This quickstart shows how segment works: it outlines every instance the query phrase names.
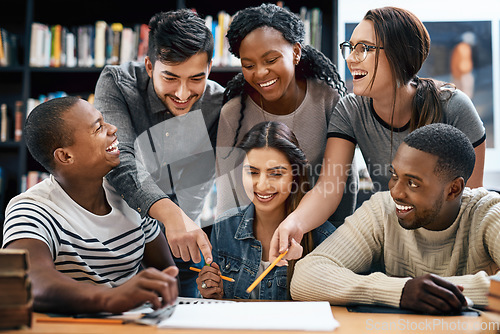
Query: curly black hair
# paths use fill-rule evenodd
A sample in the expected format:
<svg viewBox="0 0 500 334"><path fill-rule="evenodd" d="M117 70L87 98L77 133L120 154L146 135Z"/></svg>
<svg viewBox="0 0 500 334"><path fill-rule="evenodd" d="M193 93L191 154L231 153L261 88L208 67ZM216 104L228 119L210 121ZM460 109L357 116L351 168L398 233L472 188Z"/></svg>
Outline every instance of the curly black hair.
<svg viewBox="0 0 500 334"><path fill-rule="evenodd" d="M234 16L230 25L226 36L229 43L229 51L234 55L239 58L239 51L242 40L250 33L256 29L262 27L270 27L277 30L282 33L283 37L292 44L298 43L303 44L305 35L305 31L304 24L297 15L284 8L271 4L263 4L257 7L251 7L238 11ZM336 68L332 61L319 51L312 47L307 45L302 47L301 59L299 63L296 67L296 77L299 79L318 79L325 82L330 86L336 89L341 97L347 94L347 89ZM240 117L232 147L236 145L244 116L245 100L249 89L249 85L244 79L243 74L239 73L227 83L224 95L223 104L237 96L241 96L241 102Z"/></svg>

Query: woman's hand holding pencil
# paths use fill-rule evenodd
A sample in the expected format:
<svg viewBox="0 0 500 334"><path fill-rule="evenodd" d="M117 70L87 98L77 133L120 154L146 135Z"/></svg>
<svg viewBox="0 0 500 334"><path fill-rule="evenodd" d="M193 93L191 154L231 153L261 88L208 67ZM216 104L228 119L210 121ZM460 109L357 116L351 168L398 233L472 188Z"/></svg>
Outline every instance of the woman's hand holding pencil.
<svg viewBox="0 0 500 334"><path fill-rule="evenodd" d="M209 265L205 265L201 270L197 268L190 267L190 269L195 271L199 271L199 275L196 281L200 292L203 298L218 299L222 299L223 295L223 279L234 283L234 279L221 275L219 266L214 262Z"/></svg>

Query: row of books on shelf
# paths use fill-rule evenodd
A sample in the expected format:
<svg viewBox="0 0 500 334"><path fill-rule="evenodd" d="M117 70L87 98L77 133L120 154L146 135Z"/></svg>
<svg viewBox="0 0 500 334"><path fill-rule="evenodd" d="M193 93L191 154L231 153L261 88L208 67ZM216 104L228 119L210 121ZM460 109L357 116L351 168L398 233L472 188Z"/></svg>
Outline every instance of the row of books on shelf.
<svg viewBox="0 0 500 334"><path fill-rule="evenodd" d="M20 142L22 138L22 134L25 116L23 117L24 113L23 110L24 102L19 100L15 102L13 110L9 110L10 108L7 103L0 103L0 142ZM26 112L26 117L32 109L42 102L44 102L52 98L66 96L66 92L53 92L46 95L42 94L37 98L29 98L27 101Z"/></svg>
<svg viewBox="0 0 500 334"><path fill-rule="evenodd" d="M323 17L322 11L318 8L307 9L306 7L301 7L300 11L300 15L301 19L304 23L305 29L305 39L304 44L312 46L321 52L322 34L322 23Z"/></svg>
<svg viewBox="0 0 500 334"><path fill-rule="evenodd" d="M56 91L54 92L50 92L46 94L41 94L36 98L28 98L27 103L27 112L26 117L28 117L29 113L38 105L54 98L58 98L68 96L68 94L64 91ZM94 101L94 93L83 93L79 94L73 94L71 95L76 96L86 100L93 105Z"/></svg>
<svg viewBox="0 0 500 334"><path fill-rule="evenodd" d="M23 109L23 101L15 101L14 110L9 110L9 107L7 103L0 103L0 142L20 142L22 138L22 134L25 116L23 117L24 112ZM28 98L26 105L26 118L29 114L38 104L49 100L55 98L67 96L67 93L63 91L57 91L45 94L41 94L36 98ZM88 94L77 95L93 104L94 93L90 93Z"/></svg>
<svg viewBox="0 0 500 334"><path fill-rule="evenodd" d="M41 94L36 98L28 98L27 103L26 113L26 117L28 117L29 113L38 105L41 103L45 102L54 98L64 97L68 95L66 92L62 91L56 91L54 92L50 92L46 94Z"/></svg>
<svg viewBox="0 0 500 334"><path fill-rule="evenodd" d="M0 27L0 66L3 67L19 65L19 49L20 39L19 35L10 32L5 29Z"/></svg>
<svg viewBox="0 0 500 334"><path fill-rule="evenodd" d="M37 22L32 23L29 66L36 67L102 67L109 64L118 64L130 61L143 62L147 53L149 28L146 23L137 24L132 27L126 27L119 23L110 23L100 20L92 24L73 27L66 27L59 24L49 25ZM215 17L209 15L205 17L206 26L211 30L214 37L214 43L213 66L240 66L240 61L229 52L227 39L225 38L232 16L221 10ZM319 8L308 9L302 6L299 14L305 25L306 34L305 42L321 51L321 39L322 13Z"/></svg>
<svg viewBox="0 0 500 334"><path fill-rule="evenodd" d="M31 288L31 282L27 272L29 266L27 250L0 249L0 329L18 328L26 326L31 328L32 320L32 310L33 300Z"/></svg>
<svg viewBox="0 0 500 334"><path fill-rule="evenodd" d="M129 61L143 61L147 51L149 27L145 24L137 24L133 27L125 27L120 23L109 24L101 20L93 24L70 27L66 27L59 24L49 25L33 21L31 28L30 55L29 64L34 67L102 67L108 64L117 64Z"/></svg>

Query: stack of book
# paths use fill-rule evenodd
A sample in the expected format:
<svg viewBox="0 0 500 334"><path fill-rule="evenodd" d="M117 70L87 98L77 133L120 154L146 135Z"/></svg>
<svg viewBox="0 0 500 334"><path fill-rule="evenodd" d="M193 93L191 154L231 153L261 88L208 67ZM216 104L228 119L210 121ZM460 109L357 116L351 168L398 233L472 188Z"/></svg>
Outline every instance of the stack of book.
<svg viewBox="0 0 500 334"><path fill-rule="evenodd" d="M500 328L500 276L497 275L490 277L490 286L489 291L487 296L488 300L488 304L485 309L482 315L488 321L496 328Z"/></svg>
<svg viewBox="0 0 500 334"><path fill-rule="evenodd" d="M2 249L0 252L0 329L13 328L19 328L25 326L31 327L32 317L32 307L33 301L31 291L31 286L29 278L27 274L28 264L28 253L24 250L18 250Z"/></svg>
<svg viewBox="0 0 500 334"><path fill-rule="evenodd" d="M489 312L490 311L500 313L500 277L498 276L492 276L490 280L490 286L488 296L487 295L488 300L488 304L487 308Z"/></svg>

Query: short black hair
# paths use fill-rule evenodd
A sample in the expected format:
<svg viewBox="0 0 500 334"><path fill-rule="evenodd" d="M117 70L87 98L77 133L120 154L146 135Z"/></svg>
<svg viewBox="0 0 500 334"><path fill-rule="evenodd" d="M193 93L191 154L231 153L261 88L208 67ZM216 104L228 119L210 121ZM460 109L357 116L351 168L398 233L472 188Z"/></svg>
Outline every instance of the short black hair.
<svg viewBox="0 0 500 334"><path fill-rule="evenodd" d="M160 12L156 14L150 19L149 26L150 30L148 40L148 56L153 64L158 60L164 63L182 63L194 55L199 53L206 52L208 61L212 59L214 47L214 41L212 33L205 25L205 21L192 11L188 9L178 9L180 10L165 12Z"/></svg>
<svg viewBox="0 0 500 334"><path fill-rule="evenodd" d="M413 148L433 155L438 157L435 171L436 175L441 175L445 177L450 181L458 177L463 177L466 183L472 174L475 163L475 151L469 139L463 132L451 125L440 123L433 123L419 128L412 132L404 139L404 143Z"/></svg>
<svg viewBox="0 0 500 334"><path fill-rule="evenodd" d="M74 141L70 128L68 130L62 115L82 99L74 96L66 96L68 97L55 98L40 104L33 109L29 114L26 120L23 133L27 147L33 158L37 161L48 171L53 173L55 166L53 153L57 148L71 146Z"/></svg>

